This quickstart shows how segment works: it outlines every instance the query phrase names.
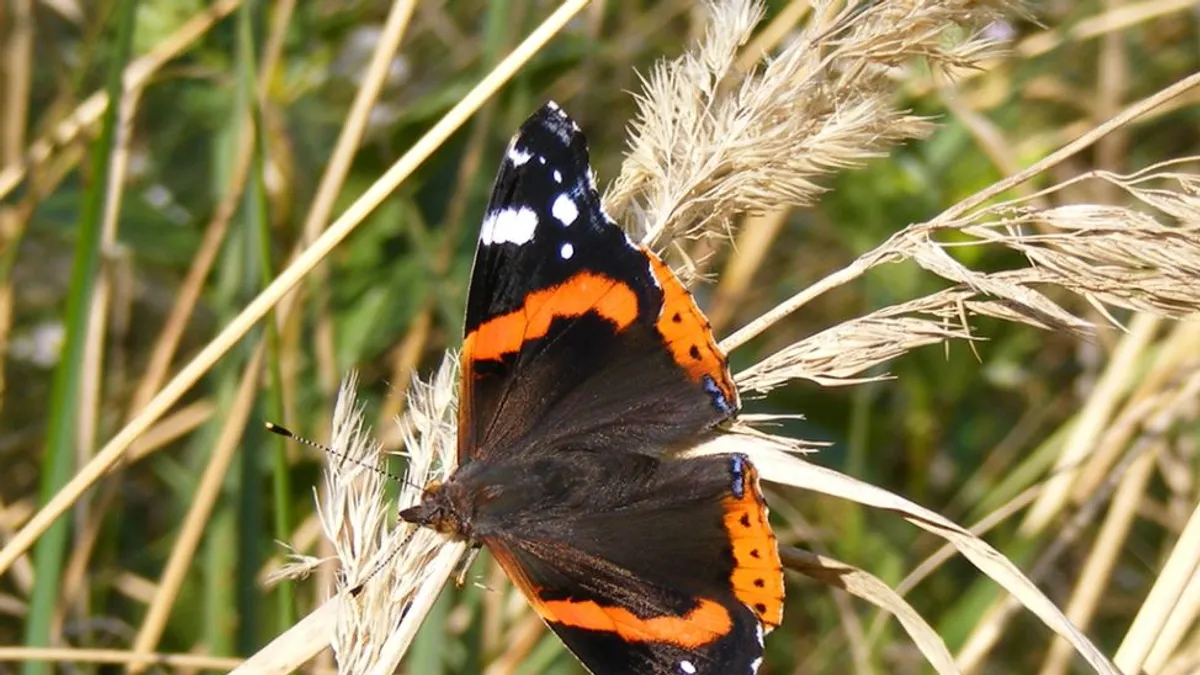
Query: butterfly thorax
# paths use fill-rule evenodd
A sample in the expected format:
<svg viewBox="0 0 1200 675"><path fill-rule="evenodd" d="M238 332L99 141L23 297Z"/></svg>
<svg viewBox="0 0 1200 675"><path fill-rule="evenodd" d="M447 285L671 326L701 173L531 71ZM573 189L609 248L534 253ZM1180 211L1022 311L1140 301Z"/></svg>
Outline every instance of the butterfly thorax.
<svg viewBox="0 0 1200 675"><path fill-rule="evenodd" d="M401 519L462 539L475 540L543 532L566 514L579 512L582 507L611 509L619 507L624 498L622 486L632 488L652 478L660 459L636 453L579 450L548 453L540 457L524 457L516 461L492 462L484 460L472 461L461 467L443 484L430 487L419 504L400 513ZM599 491L597 486L617 486Z"/></svg>

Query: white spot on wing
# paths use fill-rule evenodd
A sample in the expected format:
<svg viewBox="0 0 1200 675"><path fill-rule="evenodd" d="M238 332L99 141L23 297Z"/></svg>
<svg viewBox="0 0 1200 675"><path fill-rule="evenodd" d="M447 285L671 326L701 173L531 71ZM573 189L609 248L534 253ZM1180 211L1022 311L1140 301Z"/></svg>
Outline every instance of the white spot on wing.
<svg viewBox="0 0 1200 675"><path fill-rule="evenodd" d="M757 672L762 663L763 659L764 658L760 657L751 662L751 674L757 673Z"/></svg>
<svg viewBox="0 0 1200 675"><path fill-rule="evenodd" d="M480 242L485 245L491 244L496 220L495 214L487 214L484 219L481 227L480 238Z"/></svg>
<svg viewBox="0 0 1200 675"><path fill-rule="evenodd" d="M553 172L553 177L556 183L562 183L562 175L559 170L555 169Z"/></svg>
<svg viewBox="0 0 1200 675"><path fill-rule="evenodd" d="M483 244L488 245L495 243L510 243L520 245L532 240L538 224L538 218L536 212L528 208L506 209L488 215L483 222L480 239Z"/></svg>
<svg viewBox="0 0 1200 675"><path fill-rule="evenodd" d="M513 166L518 167L528 162L533 155L529 152L521 150L514 145L508 150L507 156Z"/></svg>
<svg viewBox="0 0 1200 675"><path fill-rule="evenodd" d="M579 214L578 207L570 196L565 193L561 193L555 200L552 206L552 214L557 219L565 226L569 226L575 221Z"/></svg>
<svg viewBox="0 0 1200 675"><path fill-rule="evenodd" d="M563 244L560 249L560 254L561 258L565 260L570 259L573 255L574 249L572 244L568 242Z"/></svg>
<svg viewBox="0 0 1200 675"><path fill-rule="evenodd" d="M680 671L688 675L694 675L697 671L696 667L688 660L683 660L679 663Z"/></svg>

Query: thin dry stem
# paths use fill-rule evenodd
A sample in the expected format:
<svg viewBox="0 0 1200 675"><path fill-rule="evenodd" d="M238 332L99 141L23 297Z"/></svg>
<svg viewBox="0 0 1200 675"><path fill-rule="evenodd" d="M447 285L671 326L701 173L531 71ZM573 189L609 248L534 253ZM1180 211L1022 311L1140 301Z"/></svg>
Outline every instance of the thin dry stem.
<svg viewBox="0 0 1200 675"><path fill-rule="evenodd" d="M1033 536L1042 531L1060 514L1070 496L1072 485L1077 482L1082 462L1098 448L1098 437L1112 427L1111 420L1114 411L1136 375L1136 367L1146 351L1150 346L1160 324L1160 319L1149 315L1140 315L1134 319L1130 331L1121 339L1079 413L1040 497L1027 514L1022 525L1023 535Z"/></svg>
<svg viewBox="0 0 1200 675"><path fill-rule="evenodd" d="M6 41L3 72L4 114L0 124L0 160L7 166L19 162L24 145L32 77L34 35L33 0L17 0L11 3L8 16L9 28ZM4 203L0 208L0 248L6 248L18 239L27 222L20 209ZM0 353L8 354L9 333L12 327L13 290L10 278L0 281ZM0 410L6 398L6 363L0 361Z"/></svg>
<svg viewBox="0 0 1200 675"><path fill-rule="evenodd" d="M409 176L475 111L507 81L586 4L587 0L567 0L470 91L403 156L334 222L322 234L316 241L285 269L210 342L127 424L0 550L0 574L4 573L22 553L90 487L120 459L129 445L185 393L289 291L403 181Z"/></svg>
<svg viewBox="0 0 1200 675"><path fill-rule="evenodd" d="M1126 542L1128 533L1136 515L1136 510L1152 473L1155 458L1152 453L1143 453L1132 464L1114 494L1111 506L1091 549L1083 558L1084 564L1066 608L1066 614L1080 629L1087 629L1109 586L1109 580ZM1053 642L1039 675L1060 675L1067 672L1072 655L1071 646L1059 638Z"/></svg>
<svg viewBox="0 0 1200 675"><path fill-rule="evenodd" d="M1134 619L1114 658L1114 662L1126 673L1140 672L1168 621L1184 594L1185 589L1189 584L1196 566L1196 560L1200 559L1200 506L1198 506L1189 519L1172 550L1170 555L1155 578L1155 582Z"/></svg>
<svg viewBox="0 0 1200 675"><path fill-rule="evenodd" d="M1065 527L1060 520L1055 539L1034 564L1031 573L1037 577L1043 577L1048 574L1053 562L1069 543L1078 537L1084 526L1094 520L1100 507L1124 478L1130 467L1136 466L1142 455L1157 456L1164 450L1167 435L1171 427L1194 416L1193 403L1200 388L1200 375L1193 366L1187 379L1181 383L1173 382L1168 385L1170 392L1161 397L1161 405L1152 407L1137 421L1144 426L1144 433L1133 445L1127 448L1122 466L1106 473L1106 483L1090 493L1079 510L1070 516ZM1010 621L1017 608L1016 603L1006 599L996 603L988 610L986 619L980 622L964 645L959 656L959 662L965 670L977 670L983 666L986 654L996 647L1004 625ZM1157 610L1167 613L1171 608L1159 605ZM1159 632L1145 634L1155 636L1152 640L1163 635Z"/></svg>
<svg viewBox="0 0 1200 675"><path fill-rule="evenodd" d="M231 222L242 203L242 197L253 163L257 129L252 115L247 114L239 121L235 150L221 198L215 209L173 303L153 346L143 374L131 399L126 420L132 420L160 388L167 374L189 320L204 288L205 283L223 243ZM269 47L260 65L256 80L258 84L257 94L260 100L266 100L268 87L273 82L281 54L282 38L289 24L294 3L282 3L277 6L268 41Z"/></svg>
<svg viewBox="0 0 1200 675"><path fill-rule="evenodd" d="M1111 663L1013 563L980 538L944 517L895 494L827 468L806 462L788 451L788 446L764 437L739 434L723 434L691 450L687 454L705 454L739 452L747 454L759 469L764 479L854 501L867 506L895 513L909 522L950 542L973 564L1004 588L1026 608L1040 618L1045 624L1072 644L1096 672L1108 675L1120 675Z"/></svg>
<svg viewBox="0 0 1200 675"><path fill-rule="evenodd" d="M787 569L798 571L829 586L839 588L893 614L912 638L929 663L941 674L960 672L944 642L932 627L897 593L881 580L868 572L842 562L817 554L790 547L783 547L779 553Z"/></svg>
<svg viewBox="0 0 1200 675"><path fill-rule="evenodd" d="M379 39L326 165L302 228L302 238L306 244L314 241L328 221L365 132L370 117L407 29L416 4L415 0L402 0L393 3L380 32ZM318 371L321 383L327 392L331 391L336 378L334 332L328 305L328 271L325 265L317 265L310 282L317 308L316 314L317 328L314 332ZM407 382L399 386L402 392L407 389Z"/></svg>
<svg viewBox="0 0 1200 675"><path fill-rule="evenodd" d="M836 326L788 346L737 376L742 388L764 392L797 377L827 385L856 383L879 376L861 377L862 372L920 346L973 337L967 320L973 315L988 316L1088 337L1095 327L1050 298L1041 288L1058 287L1078 294L1117 325L1107 306L1146 311L1165 318L1179 318L1200 311L1200 288L1193 281L1200 276L1200 176L1152 168L1126 177L1100 171L1089 176L1119 188L1145 208L1081 205L1042 208L1025 206L1035 195L980 209L959 221L936 220L908 227L843 270L797 295L806 300L884 263L908 259L956 285L938 293L884 309ZM971 270L946 252L948 247L999 245L1023 253L1030 266L988 274ZM759 322L776 322L799 305L788 301L783 312L769 312ZM949 230L958 236L952 245L938 240ZM721 344L726 348L740 340L741 331ZM751 332L755 334L766 327L755 323ZM1040 194L1064 188L1062 184Z"/></svg>
<svg viewBox="0 0 1200 675"><path fill-rule="evenodd" d="M105 341L108 336L110 300L113 292L113 254L118 248L117 237L119 218L129 160L133 120L139 108L142 91L134 88L121 102L107 183L104 187L104 203L100 236L101 271L89 302L89 312L78 411L76 446L76 464L84 464L97 444L97 433L102 414ZM53 632L57 634L68 607L85 589L88 580L87 567L91 552L101 530L101 522L93 516L106 513L107 500L101 498L77 511L81 526L75 536L70 559L63 577L61 602L55 614Z"/></svg>
<svg viewBox="0 0 1200 675"><path fill-rule="evenodd" d="M213 670L230 670L242 664L241 659L194 654L136 653L124 650L112 649L78 649L0 646L0 662L45 662L91 664L111 664L143 667L152 666L162 666L180 669Z"/></svg>
<svg viewBox="0 0 1200 675"><path fill-rule="evenodd" d="M206 525L220 495L226 474L235 457L258 390L265 353L265 342L261 342L249 360L243 374L227 417L213 448L212 454L198 484L197 489L158 583L155 594L132 646L133 654L145 654L151 652L157 644L165 628L173 605L202 538Z"/></svg>
<svg viewBox="0 0 1200 675"><path fill-rule="evenodd" d="M1197 616L1200 612L1200 571L1193 571L1192 575L1157 638L1152 649L1145 662L1146 671L1152 673L1162 673L1167 661L1173 657L1188 655L1179 653L1179 648L1187 633L1193 629Z"/></svg>
<svg viewBox="0 0 1200 675"><path fill-rule="evenodd" d="M1139 382L1124 412L1099 440L1094 450L1086 456L1087 460L1072 488L1072 499L1079 501L1101 484L1118 460L1127 441L1154 411L1153 400L1160 399L1182 373L1189 373L1197 369L1196 354L1200 353L1200 322L1190 321L1180 323L1160 342L1151 365ZM1187 508L1178 514L1177 524L1181 525L1190 511L1190 499ZM1146 412L1138 416L1143 405Z"/></svg>
<svg viewBox="0 0 1200 675"><path fill-rule="evenodd" d="M110 101L104 91L98 91L89 97L48 134L36 140L24 155L24 160L15 164L9 164L0 169L0 199L6 197L24 178L29 167L42 164L51 158L55 149L71 143L82 133L92 128L102 116ZM242 0L217 0L186 22L174 33L158 43L151 52L130 62L122 74L126 92L144 87L157 71L188 48L218 22L241 5Z"/></svg>

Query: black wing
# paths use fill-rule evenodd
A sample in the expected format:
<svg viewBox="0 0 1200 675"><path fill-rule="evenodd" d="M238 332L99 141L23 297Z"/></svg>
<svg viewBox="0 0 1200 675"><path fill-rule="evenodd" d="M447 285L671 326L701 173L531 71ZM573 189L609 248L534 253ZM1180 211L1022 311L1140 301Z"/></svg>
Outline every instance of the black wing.
<svg viewBox="0 0 1200 675"><path fill-rule="evenodd" d="M781 621L784 590L779 555L754 467L740 454L668 461L631 453L567 453L558 458L578 475L589 475L588 462L602 462L605 475L622 474L623 481L595 487L586 510L567 504L514 527L512 536L497 532L483 540L541 617L590 671L599 674L635 673L651 675L741 675L755 672L763 654L762 636ZM513 514L495 514L499 521L514 523Z"/></svg>
<svg viewBox="0 0 1200 675"><path fill-rule="evenodd" d="M654 254L632 242L604 212L590 170L586 142L577 125L555 103L548 103L526 121L509 145L494 186L479 238L465 317L459 440L460 461L514 452L535 453L569 445L598 448L617 442L631 450L656 450L704 431L735 413L739 401L723 355L716 347L709 325L682 284Z"/></svg>

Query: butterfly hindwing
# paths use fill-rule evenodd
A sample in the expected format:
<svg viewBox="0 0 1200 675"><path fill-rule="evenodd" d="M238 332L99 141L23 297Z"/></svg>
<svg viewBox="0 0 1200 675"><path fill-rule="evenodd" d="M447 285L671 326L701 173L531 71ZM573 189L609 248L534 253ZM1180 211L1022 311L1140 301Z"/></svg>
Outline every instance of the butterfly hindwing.
<svg viewBox="0 0 1200 675"><path fill-rule="evenodd" d="M723 355L716 347L705 319L675 275L648 249L635 245L604 212L592 178L585 139L576 124L551 102L529 118L507 148L486 213L478 245L465 317L459 444L460 461L514 452L531 453L550 451L566 442L578 447L602 447L618 440L629 449L658 449L701 432L735 413L737 398Z"/></svg>
<svg viewBox="0 0 1200 675"><path fill-rule="evenodd" d="M740 454L667 461L634 453L575 456L569 452L558 458L583 480L598 472L621 483L596 487L587 510L565 507L548 519L524 523L517 529L493 531L482 539L548 625L593 673L702 674L719 675L753 673L762 657L762 636L781 621L783 591L780 561L754 468ZM505 514L495 513L485 518L509 523ZM556 475L551 466L543 474Z"/></svg>

